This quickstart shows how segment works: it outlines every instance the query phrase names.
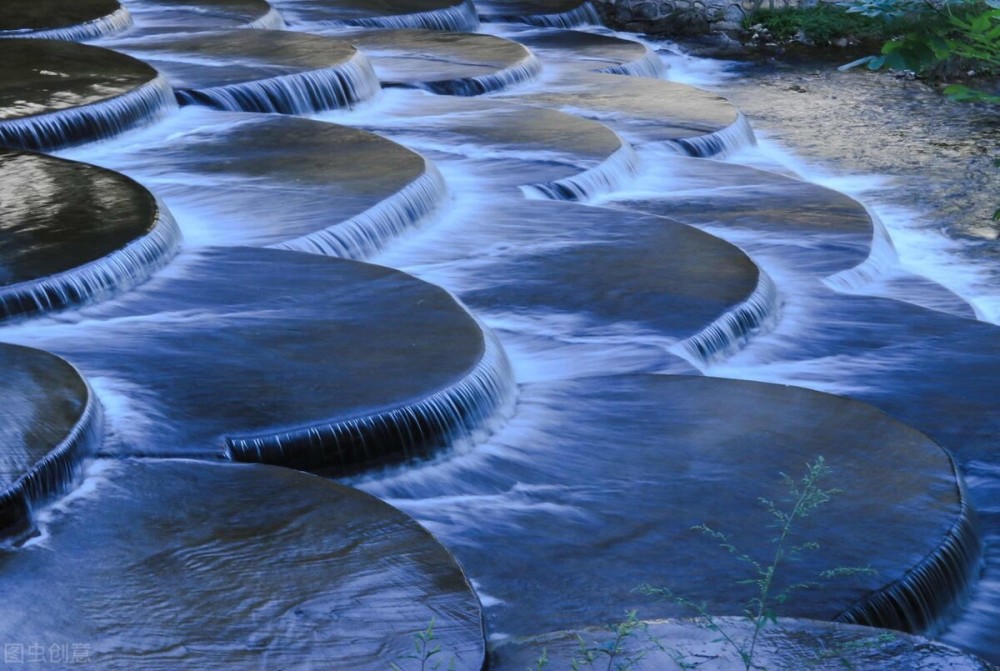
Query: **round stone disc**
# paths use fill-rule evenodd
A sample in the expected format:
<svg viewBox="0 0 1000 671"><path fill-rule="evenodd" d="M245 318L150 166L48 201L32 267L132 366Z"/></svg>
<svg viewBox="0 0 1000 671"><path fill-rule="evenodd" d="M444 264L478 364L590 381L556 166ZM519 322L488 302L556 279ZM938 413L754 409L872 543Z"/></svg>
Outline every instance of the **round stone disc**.
<svg viewBox="0 0 1000 671"><path fill-rule="evenodd" d="M485 21L496 22L520 22L538 26L567 28L585 25L599 25L601 21L590 2L578 0L543 0L539 1L523 0L477 0L477 5Z"/></svg>
<svg viewBox="0 0 1000 671"><path fill-rule="evenodd" d="M515 38L534 52L547 64L557 64L562 70L582 72L591 71L656 78L666 73L666 67L658 55L647 46L638 42L614 36L578 31L549 31L526 31Z"/></svg>
<svg viewBox="0 0 1000 671"><path fill-rule="evenodd" d="M266 0L144 0L139 4L135 4L131 10L136 22L135 28L128 33L128 37L166 33L179 33L209 30L254 28L259 29L281 29L285 27L284 19Z"/></svg>
<svg viewBox="0 0 1000 671"><path fill-rule="evenodd" d="M173 93L152 67L127 55L102 48L55 40L0 40L0 50L4 55L4 66L0 75L0 144L12 147L47 150L109 137L150 122L175 106Z"/></svg>
<svg viewBox="0 0 1000 671"><path fill-rule="evenodd" d="M0 343L0 365L4 372L4 384L0 390L0 528L0 537L16 536L30 529L32 522L31 509L39 506L47 497L61 492L70 486L82 460L99 446L101 437L101 411L88 385L76 369L60 358L36 349Z"/></svg>
<svg viewBox="0 0 1000 671"><path fill-rule="evenodd" d="M490 440L467 455L411 473L402 472L363 484L366 490L417 516L460 560L483 594L489 631L498 638L618 621L626 610L638 609L644 618L691 616L687 609L669 600L642 596L634 591L642 583L668 588L718 614L740 613L754 593L752 569L719 546L720 541L691 527L707 525L764 566L775 553L775 518L759 500L763 496L787 512L791 495L782 473L798 482L810 464L822 456L831 473L818 486L838 491L807 517L795 519L786 559L775 576L774 594L794 584L818 582L817 588L797 592L777 607L779 616L834 620L865 611L872 625L921 631L952 606L978 570L979 542L951 457L931 440L865 404L799 388L711 378L655 375L595 377L522 387L516 416ZM819 572L843 567L868 568L872 573L827 580ZM815 542L820 550L793 553L791 547Z"/></svg>
<svg viewBox="0 0 1000 671"><path fill-rule="evenodd" d="M41 641L48 647L74 646L96 667L157 669L312 668L367 670L405 663L414 649L414 635L433 625L434 644L442 647L440 658L465 671L479 670L483 665L484 643L479 603L460 567L432 536L407 516L368 495L293 470L255 465L216 465L179 460L100 462L90 468L83 488L47 513L41 536L2 555L0 577L6 599L0 635L11 641Z"/></svg>
<svg viewBox="0 0 1000 671"><path fill-rule="evenodd" d="M0 318L71 307L97 299L140 283L175 254L181 237L169 213L162 209L147 190L129 178L103 168L39 154L0 148L0 189L14 196L0 202Z"/></svg>
<svg viewBox="0 0 1000 671"><path fill-rule="evenodd" d="M275 4L292 25L299 29L317 30L326 27L351 25L355 26L393 28L412 28L459 32L463 31L474 32L479 28L478 10L471 0L274 0Z"/></svg>
<svg viewBox="0 0 1000 671"><path fill-rule="evenodd" d="M132 23L129 13L117 0L6 0L0 7L0 38L15 37L80 40L98 37L124 29Z"/></svg>
<svg viewBox="0 0 1000 671"><path fill-rule="evenodd" d="M121 405L150 419L123 427L122 443L108 447L109 451L157 456L170 455L272 462L299 467L344 466L424 453L468 434L492 416L511 393L511 381L502 352L484 333L477 321L445 291L395 270L367 264L289 251L237 247L210 249L181 256L155 278L115 301L89 308L78 326L43 325L23 331L23 338L65 355L115 399L123 384L128 391Z"/></svg>

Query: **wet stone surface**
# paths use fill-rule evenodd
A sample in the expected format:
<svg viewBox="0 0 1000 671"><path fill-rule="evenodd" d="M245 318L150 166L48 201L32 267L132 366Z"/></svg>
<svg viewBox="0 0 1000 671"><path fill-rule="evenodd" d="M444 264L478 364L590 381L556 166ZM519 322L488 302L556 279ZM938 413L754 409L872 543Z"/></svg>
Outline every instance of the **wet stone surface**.
<svg viewBox="0 0 1000 671"><path fill-rule="evenodd" d="M57 0L6 0L0 7L0 37L4 37L7 32L22 34L53 29L66 28L104 18L122 9L118 0L75 0L68 2Z"/></svg>

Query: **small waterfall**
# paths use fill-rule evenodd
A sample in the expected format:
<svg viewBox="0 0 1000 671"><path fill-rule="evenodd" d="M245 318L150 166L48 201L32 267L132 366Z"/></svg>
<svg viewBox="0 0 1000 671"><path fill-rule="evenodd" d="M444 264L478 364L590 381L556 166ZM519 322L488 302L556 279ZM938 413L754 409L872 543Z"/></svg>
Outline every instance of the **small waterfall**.
<svg viewBox="0 0 1000 671"><path fill-rule="evenodd" d="M608 67L596 71L602 73L631 76L656 79L660 79L664 77L667 71L667 66L656 52L647 49L646 54L639 60Z"/></svg>
<svg viewBox="0 0 1000 671"><path fill-rule="evenodd" d="M153 272L167 263L178 251L181 240L181 232L169 211L162 203L156 202L157 210L152 227L148 233L105 257L45 278L0 287L0 320L18 316L53 311L94 301L122 291L145 281Z"/></svg>
<svg viewBox="0 0 1000 671"><path fill-rule="evenodd" d="M970 587L977 579L981 568L982 546L975 513L969 503L964 483L952 459L952 467L957 479L962 503L958 519L947 533L942 545L897 581L874 593L839 616L836 621L918 633L938 634L967 599Z"/></svg>
<svg viewBox="0 0 1000 671"><path fill-rule="evenodd" d="M491 22L523 23L539 27L569 29L589 25L601 25L601 20L597 12L589 1L584 3L569 11L550 14L504 15L488 15L487 19Z"/></svg>
<svg viewBox="0 0 1000 671"><path fill-rule="evenodd" d="M758 285L749 298L734 308L728 311L700 332L674 345L670 350L701 368L726 358L746 346L751 338L762 332L771 330L780 317L781 302L780 295L774 282L766 272L759 270Z"/></svg>
<svg viewBox="0 0 1000 671"><path fill-rule="evenodd" d="M720 159L740 149L756 144L756 139L749 123L743 114L739 113L736 121L723 129L712 133L674 140L670 142L679 147L684 154L695 157Z"/></svg>
<svg viewBox="0 0 1000 671"><path fill-rule="evenodd" d="M0 38L50 39L68 41L84 41L106 36L126 30L133 26L133 18L126 8L120 7L108 15L79 24L58 28L35 30L20 30L0 31Z"/></svg>
<svg viewBox="0 0 1000 671"><path fill-rule="evenodd" d="M900 265L897 252L888 231L880 219L869 211L873 227L873 234L869 256L864 262L852 268L839 272L824 279L824 284L837 291L845 293L863 293L867 285L891 272Z"/></svg>
<svg viewBox="0 0 1000 671"><path fill-rule="evenodd" d="M314 233L270 246L274 248L287 249L357 260L368 259L405 231L418 225L430 215L436 211L447 195L447 184L435 165L425 160L426 169L422 175L395 194L357 216Z"/></svg>
<svg viewBox="0 0 1000 671"><path fill-rule="evenodd" d="M323 21L318 23L323 25L336 26L354 26L372 28L411 29L423 29L452 32L476 32L480 25L478 15L472 0L463 0L460 4L440 9L406 14L367 17L337 21Z"/></svg>
<svg viewBox="0 0 1000 671"><path fill-rule="evenodd" d="M288 27L283 17L275 8L271 7L267 13L243 27L247 29L276 30L282 30Z"/></svg>
<svg viewBox="0 0 1000 671"><path fill-rule="evenodd" d="M639 157L631 145L623 141L621 147L599 165L574 176L542 184L535 184L522 187L526 195L562 201L588 201L599 195L613 192L622 188L627 182L639 173Z"/></svg>
<svg viewBox="0 0 1000 671"><path fill-rule="evenodd" d="M113 137L134 128L147 125L161 118L176 107L173 90L161 76L157 75L154 79L132 90L113 98L90 104L29 116L0 121L0 145L17 148L41 151L49 151L91 141Z"/></svg>
<svg viewBox="0 0 1000 671"><path fill-rule="evenodd" d="M294 428L270 435L226 437L227 457L234 461L276 464L299 468L318 468L340 472L349 471L353 466L423 456L463 439L474 439L476 432L488 425L493 418L506 413L515 396L515 384L511 366L496 336L483 326L485 344L483 356L470 373L454 385L430 396L402 406L364 416L332 421L324 426Z"/></svg>
<svg viewBox="0 0 1000 671"><path fill-rule="evenodd" d="M520 62L490 74L458 79L429 82L422 82L413 86L408 86L427 90L437 94L470 97L498 91L535 79L540 73L542 68L540 61L533 54L529 53Z"/></svg>
<svg viewBox="0 0 1000 671"><path fill-rule="evenodd" d="M68 490L77 478L87 457L96 453L101 443L103 435L103 410L88 383L87 388L87 401L79 420L67 436L44 457L33 465L8 488L0 494L0 539L16 541L29 533L33 526L33 511L55 496Z"/></svg>
<svg viewBox="0 0 1000 671"><path fill-rule="evenodd" d="M200 105L219 110L306 115L329 110L349 108L355 104L373 98L382 88L367 56L357 51L349 60L334 67L230 85L203 89L178 89L176 95L182 105Z"/></svg>

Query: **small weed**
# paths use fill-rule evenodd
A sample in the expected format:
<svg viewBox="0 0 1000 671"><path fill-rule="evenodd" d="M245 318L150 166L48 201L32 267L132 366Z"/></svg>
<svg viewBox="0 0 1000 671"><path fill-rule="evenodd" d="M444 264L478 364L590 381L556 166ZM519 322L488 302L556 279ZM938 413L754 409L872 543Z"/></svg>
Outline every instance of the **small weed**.
<svg viewBox="0 0 1000 671"><path fill-rule="evenodd" d="M397 660L413 660L420 666L410 667L423 671L438 671L442 668L443 660L433 659L442 653L441 645L436 642L436 635L434 630L435 621L433 617L425 630L417 632L413 635L414 653L399 656ZM454 671L456 659L453 655L446 668L450 671ZM390 664L391 671L404 671L403 667L394 662Z"/></svg>

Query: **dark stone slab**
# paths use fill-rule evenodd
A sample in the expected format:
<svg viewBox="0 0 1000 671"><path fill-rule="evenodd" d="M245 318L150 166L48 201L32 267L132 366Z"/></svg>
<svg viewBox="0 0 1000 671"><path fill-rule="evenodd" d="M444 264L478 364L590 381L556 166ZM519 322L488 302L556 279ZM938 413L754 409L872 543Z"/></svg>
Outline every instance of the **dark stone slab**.
<svg viewBox="0 0 1000 671"><path fill-rule="evenodd" d="M446 197L446 186L438 170L422 156L398 144L371 133L339 125L286 116L219 113L191 107L141 136L80 151L82 156L129 173L137 179L155 185L158 195L182 216L188 246L221 245L277 246L355 259L368 257L401 233L423 222Z"/></svg>
<svg viewBox="0 0 1000 671"><path fill-rule="evenodd" d="M764 668L805 668L827 671L846 669L920 669L928 671L990 671L994 667L968 653L921 637L855 625L783 618L774 624L770 623L760 632L753 658L754 662ZM694 665L698 668L737 669L745 665L734 647L721 640L720 633L694 621L655 621L644 623L621 643L618 659L621 663L633 662L628 668L638 671L660 671L677 667L679 663ZM596 648L613 640L615 634L597 627L573 632L562 632L501 644L491 655L489 668L494 671L521 671L537 662L543 649L552 665L582 659L578 636L583 639L585 648ZM746 619L717 618L716 623L738 646L748 643L754 632Z"/></svg>
<svg viewBox="0 0 1000 671"><path fill-rule="evenodd" d="M519 92L518 100L523 103L552 107L599 120L635 143L666 142L691 155L706 156L721 155L754 142L752 132L744 118L733 105L720 96L680 83L599 73L567 74L541 91L529 93Z"/></svg>
<svg viewBox="0 0 1000 671"><path fill-rule="evenodd" d="M407 516L368 495L295 471L256 465L216 465L185 461L99 462L89 470L85 488L56 507L42 527L43 536L21 547L0 554L0 579L6 600L0 635L10 641L43 641L48 655L50 645L72 645L96 667L158 669L313 668L366 670L413 663L405 658L414 651L414 635L433 622L435 641L444 651L434 659L454 660L455 669L478 670L483 665L484 643L479 603L460 567L432 536Z"/></svg>
<svg viewBox="0 0 1000 671"><path fill-rule="evenodd" d="M4 372L4 383L0 391L0 538L18 537L29 531L33 523L33 511L52 496L61 493L71 486L83 460L99 446L101 438L101 409L88 385L75 368L56 356L35 349L0 343L0 367Z"/></svg>
<svg viewBox="0 0 1000 671"><path fill-rule="evenodd" d="M544 0L537 2L522 0L480 0L476 3L485 22L517 22L546 27L568 28L585 25L599 25L601 20L590 2L575 0Z"/></svg>
<svg viewBox="0 0 1000 671"><path fill-rule="evenodd" d="M356 44L371 57L376 72L385 85L416 87L447 95L476 95L501 90L509 86L533 79L541 69L533 54L520 43L490 35L471 33L454 33L429 30L387 30L383 31L362 31L340 34L344 39Z"/></svg>
<svg viewBox="0 0 1000 671"><path fill-rule="evenodd" d="M512 392L505 356L464 308L443 290L388 268L296 252L238 247L213 249L181 256L163 273L116 301L84 310L79 328L40 325L23 333L24 338L61 353L90 375L131 385L130 403L139 403L149 420L107 451L155 456L172 455L271 462L300 467L343 466L422 454L472 432L494 415Z"/></svg>
<svg viewBox="0 0 1000 671"><path fill-rule="evenodd" d="M379 91L378 81L367 58L346 41L298 32L265 30L239 30L235 31L200 33L186 37L166 36L117 42L115 47L150 62L170 81L182 103L205 105L222 110L303 114L347 107L370 98Z"/></svg>
<svg viewBox="0 0 1000 671"><path fill-rule="evenodd" d="M180 233L171 217L145 188L121 174L87 164L32 153L0 148L0 189L13 196L0 200L0 319L75 306L103 298L144 281L174 255L180 242Z"/></svg>
<svg viewBox="0 0 1000 671"><path fill-rule="evenodd" d="M63 0L6 0L0 7L0 38L15 37L73 40L89 39L126 29L131 23L129 12L116 0L74 0L70 3Z"/></svg>
<svg viewBox="0 0 1000 671"><path fill-rule="evenodd" d="M314 30L326 27L349 26L392 28L411 28L458 32L463 31L471 32L478 29L479 21L475 6L471 0L275 0L274 4L294 27Z"/></svg>
<svg viewBox="0 0 1000 671"><path fill-rule="evenodd" d="M874 605L869 623L919 631L952 607L976 572L979 548L968 506L949 455L931 440L866 404L799 388L711 378L672 376L609 376L523 386L516 416L482 447L446 463L363 483L365 489L414 514L454 552L479 587L493 639L618 621L626 609L639 609L643 618L688 616L692 613L671 601L642 596L633 590L641 583L667 587L718 614L740 613L756 591L740 580L756 577L750 568L691 526L703 523L726 535L739 550L766 564L774 552L774 519L758 499L763 496L787 508L790 493L780 473L799 479L807 464L822 455L832 474L821 485L839 490L825 506L793 524L793 544L816 541L820 549L781 564L775 576L775 593L795 583L820 582L820 587L796 593L777 608L779 616L833 619L855 615L858 605ZM819 571L839 567L869 567L877 573L836 580L818 579Z"/></svg>
<svg viewBox="0 0 1000 671"><path fill-rule="evenodd" d="M0 145L47 150L113 136L156 119L174 106L173 95L166 83L151 66L129 56L102 48L55 40L0 40L0 50L4 55L4 67L0 75Z"/></svg>
<svg viewBox="0 0 1000 671"><path fill-rule="evenodd" d="M655 51L641 43L615 36L588 32L564 30L553 31L532 31L517 35L516 39L534 52L547 64L557 64L562 70L591 71L655 78L663 76L666 71L666 66Z"/></svg>
<svg viewBox="0 0 1000 671"><path fill-rule="evenodd" d="M132 6L131 12L135 20L135 27L126 34L129 39L137 36L228 29L282 29L286 25L280 14L266 0L144 0Z"/></svg>

